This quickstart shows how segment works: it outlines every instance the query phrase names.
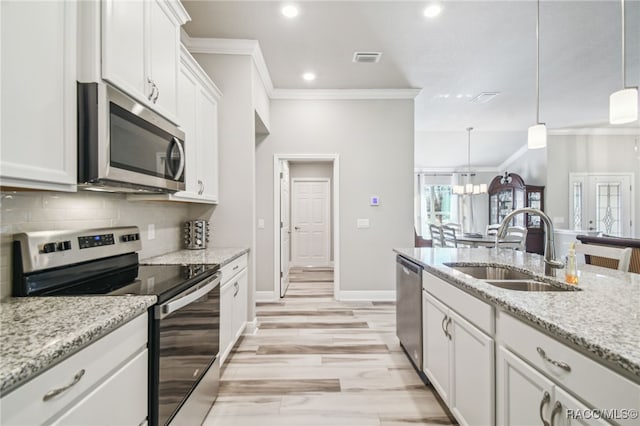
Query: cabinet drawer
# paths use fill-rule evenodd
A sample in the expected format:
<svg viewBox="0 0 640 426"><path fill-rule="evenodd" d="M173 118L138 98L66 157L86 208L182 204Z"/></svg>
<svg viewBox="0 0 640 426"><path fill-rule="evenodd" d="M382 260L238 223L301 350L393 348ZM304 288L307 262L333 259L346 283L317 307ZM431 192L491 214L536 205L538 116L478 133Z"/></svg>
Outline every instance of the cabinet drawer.
<svg viewBox="0 0 640 426"><path fill-rule="evenodd" d="M145 313L110 333L6 395L0 400L1 408L1 424L6 425L28 425L41 424L54 417L85 394L139 352L146 348L148 317ZM62 388L72 383L78 374L82 374L77 383L58 395L44 401L43 396L52 390Z"/></svg>
<svg viewBox="0 0 640 426"><path fill-rule="evenodd" d="M595 408L602 409L627 408L640 408L640 385L634 383L624 377L529 325L501 311L498 313L497 328L497 333L503 345L519 355L529 363L544 373L558 383ZM565 363L570 371L564 368L552 364L550 360Z"/></svg>
<svg viewBox="0 0 640 426"><path fill-rule="evenodd" d="M494 336L494 320L493 307L477 298L457 288L453 285L423 270L423 289L427 291L433 295L484 332L491 336Z"/></svg>
<svg viewBox="0 0 640 426"><path fill-rule="evenodd" d="M248 254L244 254L221 268L221 286L227 283L232 277L238 273L243 269L247 267L248 261Z"/></svg>

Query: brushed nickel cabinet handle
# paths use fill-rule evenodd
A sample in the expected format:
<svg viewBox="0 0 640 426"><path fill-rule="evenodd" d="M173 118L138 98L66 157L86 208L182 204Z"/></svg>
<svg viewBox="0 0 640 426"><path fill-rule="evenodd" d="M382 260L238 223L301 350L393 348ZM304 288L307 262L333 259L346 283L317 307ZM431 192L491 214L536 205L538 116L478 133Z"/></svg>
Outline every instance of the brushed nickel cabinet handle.
<svg viewBox="0 0 640 426"><path fill-rule="evenodd" d="M557 361L552 359L548 357L543 349L539 347L537 347L537 351L542 358L546 361L553 365L558 367L568 372L572 371L571 370L571 367L566 363L561 361Z"/></svg>
<svg viewBox="0 0 640 426"><path fill-rule="evenodd" d="M544 419L543 414L544 405L550 402L550 395L546 390L543 395L543 397L540 403L539 410L539 415L542 422L543 426L550 426L549 422L548 422Z"/></svg>
<svg viewBox="0 0 640 426"><path fill-rule="evenodd" d="M233 293L233 297L236 297L239 292L239 286L238 282L235 282L234 285L235 290L236 288L234 295Z"/></svg>
<svg viewBox="0 0 640 426"><path fill-rule="evenodd" d="M562 410L562 405L558 400L555 404L553 409L552 412L550 420L550 426L554 426L554 424L555 416L559 414Z"/></svg>
<svg viewBox="0 0 640 426"><path fill-rule="evenodd" d="M452 339L452 335L449 331L449 326L453 320L449 317L447 322L446 325L445 329L447 333L449 340L451 340Z"/></svg>
<svg viewBox="0 0 640 426"><path fill-rule="evenodd" d="M448 333L445 327L445 324L448 318L446 314L443 318L441 325L442 330L446 337L450 337L448 335Z"/></svg>
<svg viewBox="0 0 640 426"><path fill-rule="evenodd" d="M50 391L46 393L43 397L43 401L48 401L69 389L78 383L85 374L85 370L82 369L76 373L71 383L59 388Z"/></svg>

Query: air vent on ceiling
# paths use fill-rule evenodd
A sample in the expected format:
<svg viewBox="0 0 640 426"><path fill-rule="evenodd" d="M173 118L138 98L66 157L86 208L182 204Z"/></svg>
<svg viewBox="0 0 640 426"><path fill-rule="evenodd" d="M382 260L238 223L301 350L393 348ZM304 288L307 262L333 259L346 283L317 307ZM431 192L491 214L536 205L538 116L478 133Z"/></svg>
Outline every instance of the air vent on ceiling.
<svg viewBox="0 0 640 426"><path fill-rule="evenodd" d="M353 62L360 63L376 63L380 60L382 53L380 52L355 52L353 58Z"/></svg>
<svg viewBox="0 0 640 426"><path fill-rule="evenodd" d="M487 103L494 99L495 97L499 95L499 92L482 92L468 101L471 103L480 104L482 104Z"/></svg>

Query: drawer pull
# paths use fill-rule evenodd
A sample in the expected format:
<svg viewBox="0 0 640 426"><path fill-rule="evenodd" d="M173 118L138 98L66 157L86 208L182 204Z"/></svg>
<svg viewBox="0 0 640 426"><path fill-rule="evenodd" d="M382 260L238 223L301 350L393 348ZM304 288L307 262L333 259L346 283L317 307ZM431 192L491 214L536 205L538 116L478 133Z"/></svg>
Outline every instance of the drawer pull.
<svg viewBox="0 0 640 426"><path fill-rule="evenodd" d="M552 411L550 422L550 426L554 426L555 422L554 424L555 416L558 415L562 410L562 404L558 401L557 401L554 406L553 410Z"/></svg>
<svg viewBox="0 0 640 426"><path fill-rule="evenodd" d="M82 369L76 373L71 383L67 385L60 388L55 389L48 392L43 396L43 401L47 401L51 399L64 392L78 383L85 374L85 370Z"/></svg>
<svg viewBox="0 0 640 426"><path fill-rule="evenodd" d="M548 357L543 349L539 347L537 347L537 351L542 358L546 361L553 365L558 367L570 373L571 369L571 368L567 363L559 361L556 361Z"/></svg>
<svg viewBox="0 0 640 426"><path fill-rule="evenodd" d="M238 269L239 267L239 265L237 265L233 267L232 270L234 270L234 271Z"/></svg>
<svg viewBox="0 0 640 426"><path fill-rule="evenodd" d="M543 395L543 397L540 403L539 410L539 415L542 422L543 426L550 426L549 422L547 422L544 418L543 413L544 405L550 402L550 395L546 390Z"/></svg>

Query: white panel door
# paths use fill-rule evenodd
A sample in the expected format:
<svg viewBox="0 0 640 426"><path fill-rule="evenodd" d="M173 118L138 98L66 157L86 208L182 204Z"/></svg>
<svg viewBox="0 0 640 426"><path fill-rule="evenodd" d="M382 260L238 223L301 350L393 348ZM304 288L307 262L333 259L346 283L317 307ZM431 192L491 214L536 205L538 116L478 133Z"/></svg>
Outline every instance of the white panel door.
<svg viewBox="0 0 640 426"><path fill-rule="evenodd" d="M289 162L285 160L280 160L280 167L281 172L280 179L280 236L281 240L280 269L280 297L284 297L289 285L289 267L291 254L290 241L291 228L290 213L290 185Z"/></svg>
<svg viewBox="0 0 640 426"><path fill-rule="evenodd" d="M501 346L497 352L497 391L496 395L497 425L537 426L541 424L548 424L550 418L554 387L553 383L547 379L519 358Z"/></svg>
<svg viewBox="0 0 640 426"><path fill-rule="evenodd" d="M451 395L450 406L452 411L461 424L474 425L487 425L494 424L494 409L495 405L494 388L494 341L470 323L449 309L449 315L452 319L452 324L446 328L452 336L450 350L451 360Z"/></svg>
<svg viewBox="0 0 640 426"><path fill-rule="evenodd" d="M292 179L292 219L293 227L292 250L292 263L296 266L328 266L330 259L329 253L330 227L330 196L328 180L302 180Z"/></svg>
<svg viewBox="0 0 640 426"><path fill-rule="evenodd" d="M449 335L445 332L448 319L448 309L429 294L423 291L423 365L424 371L434 387L445 402L448 402L450 398L450 372Z"/></svg>

